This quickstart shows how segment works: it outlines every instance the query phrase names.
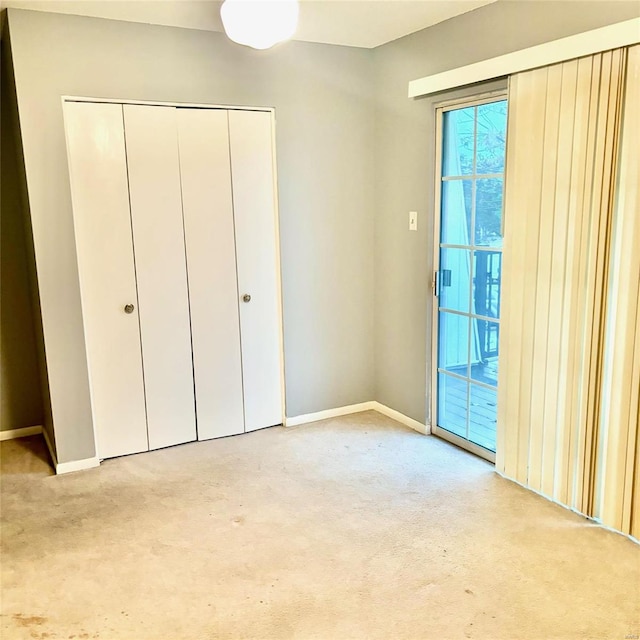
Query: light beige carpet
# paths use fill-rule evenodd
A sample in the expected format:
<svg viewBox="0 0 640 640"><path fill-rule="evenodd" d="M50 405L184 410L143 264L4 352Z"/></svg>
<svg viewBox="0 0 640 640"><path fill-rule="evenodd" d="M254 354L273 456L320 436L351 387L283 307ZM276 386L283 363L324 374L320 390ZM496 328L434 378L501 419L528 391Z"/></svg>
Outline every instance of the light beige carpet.
<svg viewBox="0 0 640 640"><path fill-rule="evenodd" d="M626 538L603 529L495 475L492 466L433 437L424 437L372 412L295 428L280 428L107 461L100 468L58 477L51 475L40 438L2 443L2 640L109 639L146 640L267 639L496 639L608 638L620 640L640 633L640 548Z"/></svg>

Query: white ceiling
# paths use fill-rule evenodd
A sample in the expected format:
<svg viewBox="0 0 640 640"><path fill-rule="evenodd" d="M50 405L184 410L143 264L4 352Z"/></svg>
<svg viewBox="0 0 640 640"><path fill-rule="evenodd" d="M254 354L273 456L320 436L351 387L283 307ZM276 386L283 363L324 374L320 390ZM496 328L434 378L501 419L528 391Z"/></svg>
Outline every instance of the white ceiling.
<svg viewBox="0 0 640 640"><path fill-rule="evenodd" d="M390 41L490 3L497 0L301 0L299 27L294 39L298 40L370 48ZM106 18L129 21L214 31L223 31L219 15L220 2L213 0L0 0L0 9L10 7Z"/></svg>

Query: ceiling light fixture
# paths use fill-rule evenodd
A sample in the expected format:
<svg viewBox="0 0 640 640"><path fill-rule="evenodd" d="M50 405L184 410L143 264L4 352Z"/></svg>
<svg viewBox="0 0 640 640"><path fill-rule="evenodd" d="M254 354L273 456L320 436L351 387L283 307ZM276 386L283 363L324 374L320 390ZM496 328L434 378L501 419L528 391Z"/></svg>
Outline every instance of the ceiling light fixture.
<svg viewBox="0 0 640 640"><path fill-rule="evenodd" d="M267 49L280 42L287 40L293 36L297 28L299 9L298 0L224 0L220 10L221 17L226 34L234 42L257 49Z"/></svg>

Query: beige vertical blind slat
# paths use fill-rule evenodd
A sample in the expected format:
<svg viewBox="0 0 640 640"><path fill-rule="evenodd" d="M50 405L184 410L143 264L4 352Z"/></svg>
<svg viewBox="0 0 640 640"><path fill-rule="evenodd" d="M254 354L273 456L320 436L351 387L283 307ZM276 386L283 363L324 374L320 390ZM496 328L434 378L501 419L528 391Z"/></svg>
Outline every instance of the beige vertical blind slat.
<svg viewBox="0 0 640 640"><path fill-rule="evenodd" d="M571 482L572 489L570 499L572 506L587 513L591 513L591 479L593 471L593 444L597 426L595 414L599 401L598 379L600 374L602 287L606 248L606 232L609 216L607 208L602 207L606 186L611 180L610 165L607 161L606 154L612 129L606 126L610 118L611 52L594 56L594 70L591 93L593 99L589 116L590 132L589 171L587 175L588 186L583 207L583 225L587 234L585 270L586 278L580 292L580 303L578 308L584 320L580 329L582 337L581 352L582 356L579 368L579 401L577 418L574 422L577 457L571 457L567 471Z"/></svg>
<svg viewBox="0 0 640 640"><path fill-rule="evenodd" d="M594 488L595 476L594 469L599 428L598 414L602 400L602 386L603 344L606 308L605 302L607 265L609 253L612 213L612 205L617 143L620 126L622 73L623 69L623 50L602 53L603 68L598 115L598 129L601 133L597 137L594 194L592 207L595 231L593 247L596 253L592 271L593 281L589 281L589 291L593 291L593 305L589 312L593 322L590 327L591 343L588 353L591 357L587 390L588 405L585 426L586 446L583 476L584 481L582 509L591 516L594 512Z"/></svg>
<svg viewBox="0 0 640 640"><path fill-rule="evenodd" d="M576 182L575 173L579 167L575 155L579 138L575 141L574 126L577 106L576 97L579 75L578 61L557 66L562 70L560 100L558 116L558 161L556 165L556 184L553 206L554 216L547 216L553 221L552 236L550 241L551 253L550 261L551 277L549 292L549 333L546 345L547 355L547 370L541 373L545 380L545 396L543 401L544 461L541 491L547 495L553 495L567 485L555 482L560 476L554 472L568 453L569 441L563 431L556 428L559 420L565 421L566 396L559 393L563 379L568 373L567 354L560 348L567 343L572 331L568 323L569 317L563 314L563 301L571 292L565 277L567 259L571 257L575 243L570 234L575 225L571 225L571 211L575 215L575 207L571 209L570 204L573 191L572 186Z"/></svg>
<svg viewBox="0 0 640 640"><path fill-rule="evenodd" d="M640 436L639 434L640 428L640 396L636 387L636 412L635 416L636 434L635 453L633 451L634 461L633 471L629 471L632 475L631 500L630 529L629 533L640 540ZM636 332L640 327L640 308L637 320ZM636 372L636 379L640 377Z"/></svg>
<svg viewBox="0 0 640 640"><path fill-rule="evenodd" d="M584 249L586 233L583 217L585 199L588 186L587 179L590 174L590 142L593 138L592 127L589 127L589 114L592 110L591 88L594 71L593 57L578 60L576 92L573 119L572 173L571 178L569 207L567 211L568 239L566 247L565 293L562 305L563 330L561 355L563 367L559 389L559 395L563 404L563 412L558 415L556 427L563 438L564 448L555 455L560 454L556 470L560 477L555 498L561 502L575 507L575 486L573 469L580 456L580 435L578 415L579 374L583 350L579 340L579 322L584 315L580 308L580 297L584 292L583 278L586 270L586 253Z"/></svg>
<svg viewBox="0 0 640 640"><path fill-rule="evenodd" d="M627 113L639 113L637 89L633 100L624 93L627 49L619 49L510 77L505 198L505 224L500 363L502 383L499 390L496 468L503 474L573 508L610 521L629 532L637 514L637 431L639 358L628 353L634 343L639 319L637 274L633 269L636 261L640 264L640 232L637 199L615 197L617 181L637 181L637 152L629 138L638 142L638 124L625 122L625 137L619 154L623 100ZM629 295L619 295L624 283L610 284L619 270L632 267L624 286ZM620 175L617 169L619 155L624 165L625 152L629 156ZM602 490L596 470L609 484ZM609 424L615 419L620 426L612 432ZM618 508L601 506L617 502ZM604 421L603 408L610 414Z"/></svg>
<svg viewBox="0 0 640 640"><path fill-rule="evenodd" d="M511 191L505 191L505 240L510 234L519 237L524 233L525 218L520 211L520 203L517 196L521 191L523 182L526 176L523 168L526 164L525 149L516 144L516 133L525 128L529 115L528 102L509 103L507 142L507 157L513 159L512 166L507 168L509 182L514 186ZM504 383L498 386L498 409L496 467L509 477L515 478L517 464L518 434L517 390L518 378L500 373ZM501 325L511 326L520 318L518 309L521 308L524 295L520 282L523 270L521 253L514 253L510 266L511 278L506 280L503 276L501 310ZM500 367L510 371L518 371L520 364L519 339L518 332L514 331L507 333L500 331ZM510 93L523 94L519 76L513 76L510 80ZM514 211L513 217L506 217L506 211Z"/></svg>
<svg viewBox="0 0 640 640"><path fill-rule="evenodd" d="M528 422L520 417L530 411L530 389L527 384L531 374L531 339L526 344L527 349L520 349L521 335L532 333L532 325L520 310L529 303L530 290L526 289L526 281L535 270L531 265L536 259L537 234L532 237L540 207L540 193L531 182L531 171L540 179L542 168L542 140L538 129L543 125L545 108L544 93L541 100L538 85L546 85L546 69L513 79L512 91L517 89L518 95L527 96L512 111L510 106L508 143L509 149L507 156L512 156L518 160L512 167L510 179L517 187L514 191L519 195L509 207L518 213L507 220L513 234L528 240L514 257L510 266L513 276L512 286L504 284L511 291L504 296L508 309L502 308L504 317L518 324L519 330L508 337L514 342L505 350L514 356L510 364L518 372L518 376L504 378L507 382L499 392L504 400L498 403L504 405L508 423L518 427L505 432L505 473L523 483L527 482L529 438ZM512 135L511 131L516 121L518 136ZM523 136L527 144L517 144ZM512 118L513 111L517 112L517 118Z"/></svg>
<svg viewBox="0 0 640 640"><path fill-rule="evenodd" d="M518 412L520 424L524 427L528 424L533 401L539 401L532 396L533 366L535 351L534 328L535 316L536 282L538 275L538 247L540 236L539 219L543 202L541 189L544 161L544 135L546 102L545 98L548 75L548 69L540 69L530 73L527 79L531 94L537 93L537 87L544 87L538 105L532 100L531 116L529 120L529 131L531 152L528 175L525 184L525 207L523 212L526 222L523 246L524 264L522 286L524 294L523 307L528 312L521 314L521 359ZM529 483L529 454L533 432L524 428L519 431L517 479L524 483Z"/></svg>
<svg viewBox="0 0 640 640"><path fill-rule="evenodd" d="M542 145L544 151L548 150L541 159L541 183L539 212L552 209L555 192L557 163L558 159L558 112L560 105L560 93L562 78L562 67L555 66L548 69L547 76ZM536 285L535 296L532 297L533 307L531 311L533 322L533 347L538 344L547 344L548 340L551 270L549 247L552 241L553 216L540 216L536 250L537 260ZM540 426L531 430L529 441L528 484L538 491L542 489L542 456L544 436L544 417L545 377L548 353L546 349L539 356L531 359L531 401L529 415L529 424ZM544 399L540 403L537 399Z"/></svg>
<svg viewBox="0 0 640 640"><path fill-rule="evenodd" d="M638 465L636 454L640 428L638 417L640 406L640 162L636 145L640 142L640 128L637 115L640 109L640 45L628 50L624 113L628 119L625 127L623 118L618 174L620 187L615 191L614 214L614 235L616 239L613 252L610 281L618 282L618 292L611 291L611 308L617 302L625 304L619 315L625 318L619 327L613 330L613 336L622 338L623 330L627 340L617 340L616 353L618 359L629 357L622 368L614 367L614 371L624 372L621 377L620 388L628 386L627 409L620 405L620 412L626 419L619 424L628 426L623 454L625 461L624 490L622 502L622 529L640 537L640 531L632 529L634 488L638 492L640 476L636 473ZM628 287L616 280L614 274L624 272L628 277ZM600 513L600 517L605 521L608 515ZM616 251L618 240L622 246ZM614 381L612 388L618 388Z"/></svg>
<svg viewBox="0 0 640 640"><path fill-rule="evenodd" d="M613 148L613 159L618 161L618 184L611 206L612 218L606 278L603 289L603 296L606 300L606 317L603 323L603 362L601 380L601 402L599 420L599 430L594 455L596 466L593 481L593 510L595 515L611 527L640 536L636 512L638 501L638 411L640 387L640 161L638 157L640 94L640 45L629 49L628 57L621 142L619 149Z"/></svg>
<svg viewBox="0 0 640 640"><path fill-rule="evenodd" d="M640 255L640 169L640 159L637 145L640 138L640 121L637 116L640 111L640 45L628 49L627 73L624 113L627 121L623 126L623 138L621 155L620 180L621 187L616 194L624 199L617 202L618 210L625 220L633 218L636 224L629 235L635 244L632 251L636 256ZM635 323L631 325L634 332L634 363L631 378L629 382L632 391L629 410L630 433L626 465L628 481L625 486L625 505L629 504L629 533L640 540L640 272L637 278L636 312ZM635 445L631 436L632 429L635 433ZM630 296L635 294L630 290Z"/></svg>
<svg viewBox="0 0 640 640"><path fill-rule="evenodd" d="M571 430L558 429L558 424L571 424L571 416L573 409L572 396L565 390L573 388L574 352L572 340L576 334L576 317L570 313L573 298L579 288L575 280L579 274L574 266L580 247L576 234L578 214L581 210L580 201L572 201L575 197L580 195L583 179L581 156L578 152L585 144L582 115L584 108L581 89L586 80L586 69L576 61L563 64L563 89L560 113L560 127L559 145L566 160L558 169L560 175L554 209L551 215L561 233L561 241L554 244L553 278L559 295L551 300L555 331L560 338L551 343L556 352L555 368L551 375L555 380L555 390L549 397L545 412L548 423L547 428L554 433L553 445L554 465L547 468L552 477L545 477L545 486L552 485L554 498L562 500L566 498L568 487L566 468L571 446ZM583 84L579 84L581 77Z"/></svg>
<svg viewBox="0 0 640 640"><path fill-rule="evenodd" d="M542 425L540 429L532 430L529 441L528 482L529 486L538 491L542 491L543 463L543 454L545 435L544 410L546 394L547 349L536 349L534 345L547 345L550 337L549 326L551 268L552 264L553 242L547 242L548 238L553 238L553 224L554 220L552 216L541 216L540 221L540 228L537 245L537 283L532 310L534 321L531 384L530 423ZM554 208L558 178L558 164L563 160L562 151L558 143L562 80L562 67L555 66L548 69L547 80L544 125L543 149L548 151L542 162L542 168L540 198L540 212Z"/></svg>

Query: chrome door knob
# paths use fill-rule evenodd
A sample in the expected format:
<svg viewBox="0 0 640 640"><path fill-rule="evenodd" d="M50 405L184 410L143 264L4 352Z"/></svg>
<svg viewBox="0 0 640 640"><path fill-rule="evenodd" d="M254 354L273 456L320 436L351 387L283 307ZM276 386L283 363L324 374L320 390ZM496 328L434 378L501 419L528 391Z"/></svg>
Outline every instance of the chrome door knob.
<svg viewBox="0 0 640 640"><path fill-rule="evenodd" d="M128 314L129 314L133 313L134 309L135 308L133 304L126 304L124 307L124 312Z"/></svg>
<svg viewBox="0 0 640 640"><path fill-rule="evenodd" d="M245 303L246 303L250 302L251 298L252 297L248 294L244 294L242 298Z"/></svg>

